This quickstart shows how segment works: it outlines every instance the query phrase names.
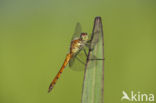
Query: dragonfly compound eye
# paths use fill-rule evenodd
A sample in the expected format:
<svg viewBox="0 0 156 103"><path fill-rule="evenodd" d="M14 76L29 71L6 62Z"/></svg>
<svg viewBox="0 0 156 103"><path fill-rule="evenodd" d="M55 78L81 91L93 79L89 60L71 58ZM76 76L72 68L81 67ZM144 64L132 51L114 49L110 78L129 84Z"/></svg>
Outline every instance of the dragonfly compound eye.
<svg viewBox="0 0 156 103"><path fill-rule="evenodd" d="M81 33L81 36L86 36L88 34L86 33Z"/></svg>
<svg viewBox="0 0 156 103"><path fill-rule="evenodd" d="M88 37L87 33L81 33L80 38L85 41L89 40L88 39Z"/></svg>

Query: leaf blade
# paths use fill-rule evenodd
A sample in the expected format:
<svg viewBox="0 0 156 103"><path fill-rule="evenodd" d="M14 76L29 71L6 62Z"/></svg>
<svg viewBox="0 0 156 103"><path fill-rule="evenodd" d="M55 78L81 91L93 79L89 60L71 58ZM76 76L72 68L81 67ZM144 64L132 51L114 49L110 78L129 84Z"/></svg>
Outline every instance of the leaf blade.
<svg viewBox="0 0 156 103"><path fill-rule="evenodd" d="M88 58L85 69L84 80L83 84L82 99L82 103L103 103L103 98L104 80L104 61L102 60L89 60L91 56L91 55L95 55L97 58L104 59L104 44L103 31L102 26L101 17L96 17L94 23L94 25L91 39L91 43L90 48L91 48L88 54Z"/></svg>

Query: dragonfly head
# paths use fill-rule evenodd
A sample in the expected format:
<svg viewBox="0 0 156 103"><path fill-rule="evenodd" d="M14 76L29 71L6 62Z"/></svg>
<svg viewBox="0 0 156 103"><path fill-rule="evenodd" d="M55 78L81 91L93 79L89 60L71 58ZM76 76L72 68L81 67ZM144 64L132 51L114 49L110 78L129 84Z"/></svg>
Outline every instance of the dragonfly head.
<svg viewBox="0 0 156 103"><path fill-rule="evenodd" d="M88 41L88 37L87 33L81 33L80 38L80 39L84 41Z"/></svg>

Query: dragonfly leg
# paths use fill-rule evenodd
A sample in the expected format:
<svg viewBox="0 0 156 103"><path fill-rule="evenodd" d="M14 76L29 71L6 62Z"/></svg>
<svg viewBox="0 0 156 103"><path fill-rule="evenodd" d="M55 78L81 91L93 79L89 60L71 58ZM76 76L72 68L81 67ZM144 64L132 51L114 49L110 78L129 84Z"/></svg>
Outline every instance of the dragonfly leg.
<svg viewBox="0 0 156 103"><path fill-rule="evenodd" d="M82 60L77 57L75 57L78 61L85 65L85 64Z"/></svg>
<svg viewBox="0 0 156 103"><path fill-rule="evenodd" d="M105 58L98 58L94 55L92 53L92 56L87 60L105 60Z"/></svg>
<svg viewBox="0 0 156 103"><path fill-rule="evenodd" d="M86 44L85 44L89 49L91 45L91 40L88 40Z"/></svg>
<svg viewBox="0 0 156 103"><path fill-rule="evenodd" d="M89 51L93 51L94 49L95 48L91 48L91 40L88 40L86 44L86 47L88 47Z"/></svg>
<svg viewBox="0 0 156 103"><path fill-rule="evenodd" d="M87 59L90 60L106 60L104 59L100 59L96 58L98 59Z"/></svg>
<svg viewBox="0 0 156 103"><path fill-rule="evenodd" d="M90 60L103 60L105 59L97 58L97 57L93 55L93 58L91 59L87 59ZM83 50L85 54L87 58L88 56L88 55L85 49L83 49Z"/></svg>
<svg viewBox="0 0 156 103"><path fill-rule="evenodd" d="M88 55L85 49L83 49L84 52L87 58Z"/></svg>
<svg viewBox="0 0 156 103"><path fill-rule="evenodd" d="M88 47L89 51L93 51L94 49L95 48L91 48L90 43L89 45L85 45Z"/></svg>

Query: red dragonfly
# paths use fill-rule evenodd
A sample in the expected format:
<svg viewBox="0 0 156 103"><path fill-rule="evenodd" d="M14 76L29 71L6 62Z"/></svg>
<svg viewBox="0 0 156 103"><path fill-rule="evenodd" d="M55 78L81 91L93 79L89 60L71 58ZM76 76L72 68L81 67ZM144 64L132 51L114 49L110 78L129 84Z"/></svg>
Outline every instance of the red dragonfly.
<svg viewBox="0 0 156 103"><path fill-rule="evenodd" d="M76 29L75 34L77 34L73 36L70 46L70 50L66 57L62 66L57 74L51 83L49 87L48 93L49 92L53 89L53 88L57 81L60 77L62 72L63 72L64 69L67 65L69 62L69 65L72 65L72 62L69 61L73 61L76 56L78 55L81 50L84 50L84 51L87 56L86 50L85 52L84 48L85 47L87 46L89 42L88 38L88 34L86 33L80 33L81 29L80 31L81 27L80 29L80 24L78 23L76 27ZM82 61L80 60L79 60L80 62Z"/></svg>

